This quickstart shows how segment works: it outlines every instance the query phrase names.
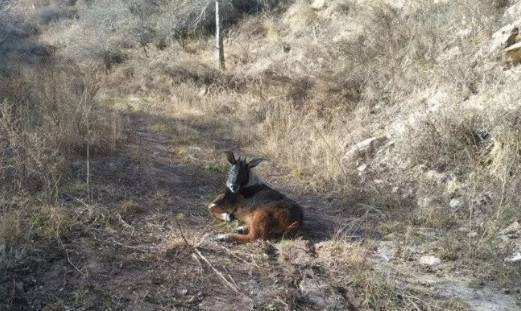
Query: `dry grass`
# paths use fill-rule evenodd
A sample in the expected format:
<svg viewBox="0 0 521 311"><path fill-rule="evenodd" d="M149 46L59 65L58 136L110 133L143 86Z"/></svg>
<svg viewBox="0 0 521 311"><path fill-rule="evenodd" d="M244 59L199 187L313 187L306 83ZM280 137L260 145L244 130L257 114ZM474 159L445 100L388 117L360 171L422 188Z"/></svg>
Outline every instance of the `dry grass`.
<svg viewBox="0 0 521 311"><path fill-rule="evenodd" d="M3 101L1 119L1 131L4 138L1 142L3 168L2 177L12 180L11 185L21 187L25 185L34 190L41 189L56 194L62 180L66 177L68 164L78 156L86 156L88 148L91 157L112 152L121 138L121 122L116 114L103 112L95 103L94 97L98 87L95 81L96 77L89 73L83 74L70 67L58 68L49 68L41 67L16 74L4 80L1 86Z"/></svg>
<svg viewBox="0 0 521 311"><path fill-rule="evenodd" d="M35 258L44 250L43 261L48 256L62 258L77 270L63 241L74 231L78 230L78 215L63 206L63 194L71 182L86 182L77 177L85 175L88 189L90 176L89 163L101 155L105 156L113 153L122 139L122 122L119 115L100 107L95 97L99 88L97 72L89 67L82 68L53 55L53 49L38 41L38 28L34 28L15 7L1 7L0 13L2 41L0 45L0 53L2 57L0 87L0 192L3 199L0 205L0 267L1 273L0 308L10 308L20 303L20 285L14 281L15 286L7 285L12 283L19 268L25 265L37 272L34 266Z"/></svg>
<svg viewBox="0 0 521 311"><path fill-rule="evenodd" d="M200 3L174 11L172 6L145 7L148 2L137 1L131 10L122 1L100 1L91 7L81 2L67 10L54 3L49 7L43 2L36 5L43 31L41 39L58 47L57 54L106 71L104 76L81 72L70 66L23 71L0 83L0 95L3 99L0 131L7 134L0 144L2 161L10 167L1 178L14 178L17 189L41 189L56 196L71 167L70 162L85 155L87 144L91 155L110 155L121 138L121 121L117 115L107 114L96 103L98 97L114 109L155 118L149 129L157 135L175 139L174 156L199 161L199 153L217 154L223 147L239 148L271 158L293 181L294 186L321 194L354 195L384 216L384 223L376 227L387 234L409 233L418 227L434 232L436 254L444 261L457 263L491 281L513 285L517 276L502 261L511 246L495 245L497 232L519 217L520 170L519 95L508 86L514 84L500 69L485 70L479 53L496 27L506 1L416 1L400 5L386 1L329 1L324 9L314 9L308 1L285 2L276 10L240 20L240 12L249 12L244 2L235 2L237 11L230 11L226 43L227 73L215 68L213 44L208 37L192 37L211 30L211 10L200 16L199 24L194 28ZM373 270L365 258L372 247L332 240L321 255L322 265L349 270L361 298L359 305L373 310L423 306L414 291L399 291L399 285ZM110 225L131 229L130 221L143 211L139 203L128 199L106 216ZM353 145L367 138L385 136L393 142L376 154L357 158L343 158ZM18 243L25 219L11 210L2 219L1 233L10 244ZM166 257L177 257L182 241L173 237ZM466 308L461 302L449 301L444 307L457 310ZM223 168L210 162L205 169L218 174ZM54 218L44 216L51 229L61 223ZM401 246L423 242L411 237ZM264 7L274 7L278 2L263 2ZM184 20L171 18L183 11ZM475 232L479 238L469 239L467 233ZM78 13L80 20L68 19ZM361 163L368 165L358 172Z"/></svg>

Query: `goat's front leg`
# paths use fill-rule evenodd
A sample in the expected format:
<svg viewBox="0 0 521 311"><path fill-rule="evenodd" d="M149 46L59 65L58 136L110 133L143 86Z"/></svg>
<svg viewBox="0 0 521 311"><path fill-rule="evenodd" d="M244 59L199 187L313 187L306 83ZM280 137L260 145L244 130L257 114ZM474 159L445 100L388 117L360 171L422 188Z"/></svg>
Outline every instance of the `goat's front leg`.
<svg viewBox="0 0 521 311"><path fill-rule="evenodd" d="M231 213L229 213L223 209L219 207L214 203L211 203L208 207L209 210L213 217L220 220L227 222L229 222L233 221L233 217Z"/></svg>
<svg viewBox="0 0 521 311"><path fill-rule="evenodd" d="M234 229L234 232L240 234L247 234L248 232L248 227L245 225L241 225L243 226L240 226Z"/></svg>
<svg viewBox="0 0 521 311"><path fill-rule="evenodd" d="M268 214L260 212L255 214L249 226L247 234L221 234L216 236L215 240L228 242L247 243L259 239L265 240L268 239L270 230L270 219Z"/></svg>

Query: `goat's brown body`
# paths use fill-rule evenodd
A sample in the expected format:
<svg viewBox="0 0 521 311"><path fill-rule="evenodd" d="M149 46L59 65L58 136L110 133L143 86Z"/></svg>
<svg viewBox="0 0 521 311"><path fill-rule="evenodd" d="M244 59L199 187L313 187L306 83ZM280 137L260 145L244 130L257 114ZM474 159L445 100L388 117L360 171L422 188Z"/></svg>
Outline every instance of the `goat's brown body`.
<svg viewBox="0 0 521 311"><path fill-rule="evenodd" d="M233 215L234 218L244 223L248 229L247 234L230 234L225 237L230 240L245 243L260 239L266 240L290 234L298 230L303 225L303 212L301 207L297 203L286 197L277 191L265 185L256 185L249 189L247 188L237 194L233 194L228 191L219 195L209 206L210 211L215 218L222 220L228 220L232 218L225 215Z"/></svg>

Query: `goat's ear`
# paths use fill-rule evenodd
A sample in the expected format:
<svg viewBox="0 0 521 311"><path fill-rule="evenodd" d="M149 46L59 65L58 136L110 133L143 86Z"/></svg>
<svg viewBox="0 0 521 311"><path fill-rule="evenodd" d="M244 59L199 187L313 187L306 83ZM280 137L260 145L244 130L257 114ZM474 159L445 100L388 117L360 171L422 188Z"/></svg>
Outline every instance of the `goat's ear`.
<svg viewBox="0 0 521 311"><path fill-rule="evenodd" d="M232 151L227 151L225 152L228 162L232 165L237 163L237 160L236 160L234 155Z"/></svg>
<svg viewBox="0 0 521 311"><path fill-rule="evenodd" d="M255 158L251 160L248 164L248 168L253 168L255 167L263 161L266 159L260 158Z"/></svg>

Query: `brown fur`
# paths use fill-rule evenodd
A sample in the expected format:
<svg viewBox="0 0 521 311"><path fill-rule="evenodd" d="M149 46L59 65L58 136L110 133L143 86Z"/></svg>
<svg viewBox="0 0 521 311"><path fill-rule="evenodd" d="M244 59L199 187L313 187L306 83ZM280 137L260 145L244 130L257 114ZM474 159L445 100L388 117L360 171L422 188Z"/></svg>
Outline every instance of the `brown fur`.
<svg viewBox="0 0 521 311"><path fill-rule="evenodd" d="M236 194L226 191L220 194L210 203L209 208L212 215L217 219L224 220L221 214L226 213L241 221L247 226L248 230L247 234L230 234L226 236L226 240L231 240L236 242L245 243L260 239L265 240L278 237L283 237L295 232L303 225L303 215L302 208L295 202L287 198L278 192L264 185L260 185L254 194L245 192Z"/></svg>

